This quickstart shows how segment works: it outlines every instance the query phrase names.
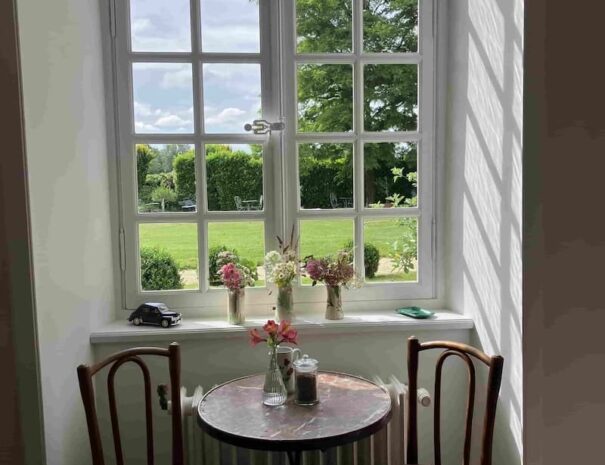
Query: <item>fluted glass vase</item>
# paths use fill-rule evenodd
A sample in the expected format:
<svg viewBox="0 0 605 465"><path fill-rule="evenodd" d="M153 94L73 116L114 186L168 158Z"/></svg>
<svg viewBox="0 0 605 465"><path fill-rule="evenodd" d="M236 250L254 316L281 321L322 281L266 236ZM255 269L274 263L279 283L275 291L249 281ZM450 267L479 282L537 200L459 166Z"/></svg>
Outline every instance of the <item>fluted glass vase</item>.
<svg viewBox="0 0 605 465"><path fill-rule="evenodd" d="M263 404L270 406L277 406L282 405L286 402L287 396L287 392L277 361L277 346L271 348L269 353L270 359L269 367L265 375L265 380L263 388Z"/></svg>
<svg viewBox="0 0 605 465"><path fill-rule="evenodd" d="M334 286L326 285L327 293L327 301L325 317L328 320L339 320L344 318L344 313L342 307L342 290L341 286Z"/></svg>
<svg viewBox="0 0 605 465"><path fill-rule="evenodd" d="M277 294L277 304L275 317L278 322L283 321L281 320L291 321L294 319L294 315L293 292L292 286L285 286L283 287L278 287Z"/></svg>

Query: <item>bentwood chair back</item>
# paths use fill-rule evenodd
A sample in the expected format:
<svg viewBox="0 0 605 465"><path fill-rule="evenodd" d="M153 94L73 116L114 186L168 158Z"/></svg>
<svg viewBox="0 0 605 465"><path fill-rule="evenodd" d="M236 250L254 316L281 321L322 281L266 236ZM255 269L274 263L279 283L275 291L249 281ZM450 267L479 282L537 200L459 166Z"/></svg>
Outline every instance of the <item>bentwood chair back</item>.
<svg viewBox="0 0 605 465"><path fill-rule="evenodd" d="M441 465L441 441L440 428L442 368L446 359L452 356L456 356L466 363L469 377L463 456L463 465L470 465L470 457L475 394L475 366L472 359L478 360L488 367L486 407L483 423L480 465L491 465L493 435L496 410L501 381L503 365L503 359L500 355L490 356L471 346L461 343L445 341L436 341L420 343L415 336L408 339L408 383L409 387L408 404L407 464L418 464L417 400L417 385L419 358L420 352L433 349L444 349L437 361L435 371L434 404L434 465Z"/></svg>
<svg viewBox="0 0 605 465"><path fill-rule="evenodd" d="M95 394L93 384L93 376L105 367L111 365L109 371L107 379L107 386L114 447L117 465L124 464L118 417L114 379L117 371L120 367L128 362L138 365L141 370L144 381L144 390L146 425L146 439L147 465L154 465L153 425L152 414L152 391L150 373L146 364L141 357L145 355L167 357L169 366L171 399L173 407L172 412L172 465L183 465L183 441L180 393L180 346L176 343L172 343L167 349L152 347L148 347L128 349L114 354L91 366L83 365L78 366L77 370L81 394L85 410L91 449L93 465L104 465L104 458L95 403Z"/></svg>

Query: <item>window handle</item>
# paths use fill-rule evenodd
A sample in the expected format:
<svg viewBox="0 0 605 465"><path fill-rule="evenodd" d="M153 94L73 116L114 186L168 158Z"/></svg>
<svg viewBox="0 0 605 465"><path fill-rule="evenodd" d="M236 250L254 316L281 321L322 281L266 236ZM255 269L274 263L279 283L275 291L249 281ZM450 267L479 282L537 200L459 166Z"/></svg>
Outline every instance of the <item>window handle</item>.
<svg viewBox="0 0 605 465"><path fill-rule="evenodd" d="M255 134L269 134L273 131L280 131L285 129L285 122L275 122L271 123L266 120L262 119L257 119L252 122L252 124L248 123L244 125L245 131L249 132L251 131Z"/></svg>

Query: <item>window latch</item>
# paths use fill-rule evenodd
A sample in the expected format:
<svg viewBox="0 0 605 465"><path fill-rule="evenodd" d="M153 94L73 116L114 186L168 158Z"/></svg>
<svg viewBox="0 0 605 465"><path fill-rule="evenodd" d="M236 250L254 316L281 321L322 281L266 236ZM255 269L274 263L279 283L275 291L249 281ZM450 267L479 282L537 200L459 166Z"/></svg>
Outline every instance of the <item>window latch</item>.
<svg viewBox="0 0 605 465"><path fill-rule="evenodd" d="M274 122L272 123L266 120L262 119L257 119L252 122L252 124L248 123L244 125L244 129L248 132L252 131L255 134L269 134L273 131L280 131L285 129L285 122Z"/></svg>

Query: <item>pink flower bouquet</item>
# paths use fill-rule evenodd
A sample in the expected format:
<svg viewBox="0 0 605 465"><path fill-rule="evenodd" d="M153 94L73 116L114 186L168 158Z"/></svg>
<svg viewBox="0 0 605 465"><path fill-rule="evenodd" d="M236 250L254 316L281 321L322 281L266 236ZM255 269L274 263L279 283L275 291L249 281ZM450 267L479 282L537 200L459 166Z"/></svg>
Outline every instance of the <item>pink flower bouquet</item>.
<svg viewBox="0 0 605 465"><path fill-rule="evenodd" d="M316 259L311 256L306 258L304 269L307 276L313 280L312 284L315 285L320 281L328 286L347 286L356 279L351 253L346 251L340 251L334 256L330 256Z"/></svg>
<svg viewBox="0 0 605 465"><path fill-rule="evenodd" d="M261 342L267 342L268 347L275 349L279 344L288 343L297 344L297 330L292 327L289 321L282 320L278 325L274 320L268 320L266 324L263 327L264 334L262 336L257 329L253 329L249 332L251 345L254 346Z"/></svg>
<svg viewBox="0 0 605 465"><path fill-rule="evenodd" d="M233 292L246 287L254 285L254 280L252 277L251 271L246 267L237 263L227 263L220 268L219 275L224 286Z"/></svg>

